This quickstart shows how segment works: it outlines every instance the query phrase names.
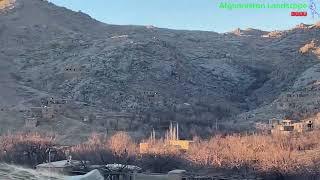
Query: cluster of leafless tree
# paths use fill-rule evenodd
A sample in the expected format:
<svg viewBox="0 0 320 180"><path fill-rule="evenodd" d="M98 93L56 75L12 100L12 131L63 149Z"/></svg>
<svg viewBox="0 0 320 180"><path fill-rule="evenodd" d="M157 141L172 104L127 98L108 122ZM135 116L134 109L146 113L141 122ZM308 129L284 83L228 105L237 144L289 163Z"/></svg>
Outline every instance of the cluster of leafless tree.
<svg viewBox="0 0 320 180"><path fill-rule="evenodd" d="M112 136L107 138L94 134L85 143L74 146L68 149L74 159L85 161L89 161L93 164L101 165L113 163L137 165L147 171L156 172L165 172L173 169L180 168L192 170L199 168L209 168L216 169L237 170L242 173L258 172L259 173L288 175L305 174L318 174L320 162L320 143L318 140L320 136L320 131L315 131L302 134L293 134L289 136L278 136L253 134L251 135L216 135L209 139L194 138L194 142L186 152L179 151L176 147L165 145L164 140L152 140L152 147L149 152L142 154L139 153L138 145L126 132L119 132ZM41 136L37 134L20 134L16 135L8 135L0 137L0 161L24 165L34 165L48 161L48 149L55 147L54 138L46 136ZM51 159L52 161L65 159L65 153L58 150Z"/></svg>

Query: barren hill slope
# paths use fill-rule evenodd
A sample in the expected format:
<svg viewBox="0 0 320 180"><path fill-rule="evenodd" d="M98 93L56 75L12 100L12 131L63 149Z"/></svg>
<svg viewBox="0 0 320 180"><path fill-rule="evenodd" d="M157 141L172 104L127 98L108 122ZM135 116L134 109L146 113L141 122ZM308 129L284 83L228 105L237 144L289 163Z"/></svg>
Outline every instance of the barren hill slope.
<svg viewBox="0 0 320 180"><path fill-rule="evenodd" d="M1 109L0 113L1 131L24 129L26 114L31 107L40 106L41 99L47 99L51 97L66 99L69 103L64 113L60 113L50 121L42 121L34 130L55 131L66 139L72 135L79 139L94 131L102 132L120 130L146 133L152 127L158 128L170 120L179 121L183 132L209 133L213 131L217 120L221 128L226 124L234 126L236 122L247 126L258 120L263 121L277 113L278 116L284 116L289 110L278 111L268 108L276 101L280 101L284 93L292 91L303 76L313 77L313 69L317 67L318 58L314 50L303 53L299 52L300 48L311 41L319 39L320 29L315 26L307 28L297 28L283 32L278 37L265 36L268 32L251 29L223 34L199 31L182 31L140 26L118 26L101 23L80 12L74 12L41 0L16 0L15 8L0 14L0 103ZM256 111L262 111L265 107L268 114L260 117L253 115ZM95 117L91 123L83 121L83 117L89 114ZM126 119L122 118L131 112L134 117Z"/></svg>

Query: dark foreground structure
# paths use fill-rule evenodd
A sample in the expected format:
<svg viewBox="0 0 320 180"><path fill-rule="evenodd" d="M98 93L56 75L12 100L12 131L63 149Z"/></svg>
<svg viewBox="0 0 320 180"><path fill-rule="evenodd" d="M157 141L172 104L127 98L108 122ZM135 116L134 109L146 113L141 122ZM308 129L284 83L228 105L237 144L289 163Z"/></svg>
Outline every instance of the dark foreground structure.
<svg viewBox="0 0 320 180"><path fill-rule="evenodd" d="M85 165L82 161L66 160L54 162L49 163L41 164L36 167L38 171L47 171L60 174L69 175L71 180L79 180L91 178L91 180L101 180L100 176L105 180L209 180L222 179L217 177L202 176L190 173L185 170L180 170L178 169L170 171L167 174L163 173L143 173L139 167L130 165L115 164L101 165Z"/></svg>

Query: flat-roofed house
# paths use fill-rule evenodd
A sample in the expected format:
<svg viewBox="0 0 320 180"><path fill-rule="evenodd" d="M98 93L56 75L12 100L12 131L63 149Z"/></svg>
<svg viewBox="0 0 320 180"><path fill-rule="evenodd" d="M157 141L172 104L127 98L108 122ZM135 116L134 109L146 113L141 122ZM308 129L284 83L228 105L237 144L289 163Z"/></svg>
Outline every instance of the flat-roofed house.
<svg viewBox="0 0 320 180"><path fill-rule="evenodd" d="M285 120L281 120L277 123L279 124L275 123L272 126L271 133L274 134L290 134L294 132L296 132L300 133L310 131L314 129L313 121L309 120L305 121L299 121L284 119Z"/></svg>

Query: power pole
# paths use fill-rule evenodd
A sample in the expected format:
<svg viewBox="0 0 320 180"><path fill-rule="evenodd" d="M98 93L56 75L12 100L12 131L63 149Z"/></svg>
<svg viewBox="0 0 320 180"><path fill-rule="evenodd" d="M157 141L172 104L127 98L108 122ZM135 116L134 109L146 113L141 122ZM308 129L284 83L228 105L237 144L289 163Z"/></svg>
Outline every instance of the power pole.
<svg viewBox="0 0 320 180"><path fill-rule="evenodd" d="M176 139L179 140L179 125L177 121L177 125L176 130L177 131L176 136L177 134Z"/></svg>
<svg viewBox="0 0 320 180"><path fill-rule="evenodd" d="M215 128L217 132L218 130L218 121L216 117L215 122Z"/></svg>

